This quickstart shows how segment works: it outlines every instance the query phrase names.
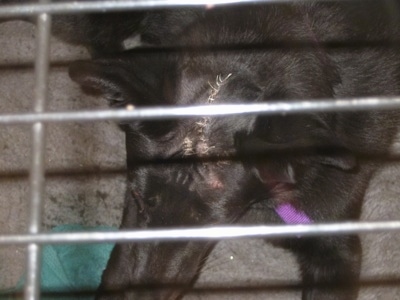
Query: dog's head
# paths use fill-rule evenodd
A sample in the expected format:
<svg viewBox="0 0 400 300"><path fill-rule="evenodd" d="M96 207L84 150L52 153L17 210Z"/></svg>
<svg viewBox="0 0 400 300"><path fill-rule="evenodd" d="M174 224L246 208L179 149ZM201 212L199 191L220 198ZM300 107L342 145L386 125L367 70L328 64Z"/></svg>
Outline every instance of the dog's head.
<svg viewBox="0 0 400 300"><path fill-rule="evenodd" d="M334 119L332 115L307 114L294 116L242 116L216 117L204 116L188 119L148 121L127 121L120 124L126 134L127 161L130 174L130 189L140 205L139 211L146 219L145 226L158 227L232 222L251 202L268 198L269 192L265 186L281 183L295 184L298 171L307 160L303 157L279 159L264 156L262 161L227 161L229 157L270 150L284 152L290 148L313 149L313 163L332 166L341 169L351 169L355 162L334 132L332 126ZM253 53L244 65L245 55L236 53L194 53L189 51L184 53L127 53L119 58L75 63L70 70L70 77L79 83L83 89L102 94L109 102L112 107L125 107L131 105L138 107L185 105L208 105L211 112L214 105L230 103L254 103L277 99L325 98L332 97L334 81L325 75L321 65L305 61L296 61L296 56L290 57L291 63L287 62L288 54L275 53L269 57L262 53ZM168 159L188 161L182 164L176 163L143 165L143 161ZM326 146L340 151L316 153L318 147ZM258 184L263 192L251 193ZM314 84L315 78L319 78L322 83ZM257 62L264 60L261 68ZM312 72L315 76L306 76Z"/></svg>
<svg viewBox="0 0 400 300"><path fill-rule="evenodd" d="M136 212L125 213L123 226L138 226L144 228L195 226L230 223L237 219L255 202L269 201L271 208L283 201L296 201L295 197L311 188L303 183L311 176L326 169L342 172L353 169L355 161L349 150L341 144L331 125L334 119L331 115L317 115L309 114L298 116L233 116L220 118L207 116L190 119L122 122L121 126L126 134L127 163L129 171L128 198L134 200L127 205L136 205ZM294 65L301 62L294 60L288 65L286 55L275 53L270 57L255 53L247 64L243 64L244 56L233 53L215 54L201 54L188 52L176 54L146 53L129 53L119 58L75 63L70 70L70 77L85 89L102 94L114 107L136 106L207 105L211 111L216 104L267 101L271 99L291 99L309 96L316 98L332 97L333 89L331 80L324 75L325 70L318 64L306 64L305 69ZM129 255L135 267L131 268L132 278L141 282L164 282L185 283L192 278L207 250L206 244L190 242L175 247L165 244L154 244L152 250L141 244L131 249ZM277 157L276 154L285 153L293 147L305 150L307 155ZM171 162L167 164L159 163L151 165L142 162L153 160L183 160L187 163ZM270 150L275 154L270 156L264 154L260 162L255 157ZM334 146L337 151L325 152L321 146ZM303 72L320 72L320 76L304 76ZM244 154L250 154L252 159L240 159ZM315 78L319 78L321 82L313 88ZM261 59L265 60L261 69L258 64ZM127 220L127 214L138 221ZM232 155L239 159L229 161Z"/></svg>

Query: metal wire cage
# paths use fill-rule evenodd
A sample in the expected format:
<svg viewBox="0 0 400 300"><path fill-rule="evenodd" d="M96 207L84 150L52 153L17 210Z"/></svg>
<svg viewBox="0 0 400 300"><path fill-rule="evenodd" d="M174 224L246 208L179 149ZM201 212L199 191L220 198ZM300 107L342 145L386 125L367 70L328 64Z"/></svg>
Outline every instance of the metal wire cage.
<svg viewBox="0 0 400 300"><path fill-rule="evenodd" d="M360 110L387 109L400 108L400 97L361 98L318 101L309 101L303 100L287 102L271 102L263 104L216 105L211 113L208 106L178 107L158 107L142 109L63 112L45 112L45 106L48 96L49 46L50 42L51 16L55 14L69 14L93 12L105 12L142 9L169 8L184 6L207 6L248 3L253 2L290 2L285 0L210 0L206 1L164 0L153 1L143 0L74 2L52 3L47 0L40 0L38 4L5 5L0 8L0 17L9 17L37 15L37 33L36 42L34 107L32 112L22 114L0 114L0 124L5 127L20 124L29 124L32 128L31 162L30 175L30 205L29 230L27 234L9 235L0 235L0 245L19 244L27 245L28 253L25 298L31 300L40 298L40 257L41 245L53 243L121 242L125 241L166 240L198 240L210 239L219 240L233 238L258 237L294 237L300 234L305 236L310 235L341 234L369 232L395 231L400 230L400 221L374 222L359 222L327 224L272 226L235 226L185 229L149 230L122 232L52 233L45 233L41 231L42 210L45 176L44 158L45 138L45 127L47 123L84 122L93 122L103 120L119 120L123 119L138 120L187 118L202 116L223 116L239 114L259 114L270 115L283 113L290 114L306 112Z"/></svg>

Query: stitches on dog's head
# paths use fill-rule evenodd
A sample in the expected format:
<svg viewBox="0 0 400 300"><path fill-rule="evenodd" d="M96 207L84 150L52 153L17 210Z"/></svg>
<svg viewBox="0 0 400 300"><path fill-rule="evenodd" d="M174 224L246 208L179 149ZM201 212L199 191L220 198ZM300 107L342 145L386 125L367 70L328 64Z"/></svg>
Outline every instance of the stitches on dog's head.
<svg viewBox="0 0 400 300"><path fill-rule="evenodd" d="M211 117L204 117L200 120L195 122L195 134L188 134L184 139L182 144L183 152L184 156L189 156L196 155L200 157L206 156L216 146L210 145L208 136L212 130L210 127L211 125ZM224 77L220 74L216 76L215 84L208 83L211 89L210 94L207 100L207 104L213 104L222 86L226 84L229 78L233 75L230 73Z"/></svg>

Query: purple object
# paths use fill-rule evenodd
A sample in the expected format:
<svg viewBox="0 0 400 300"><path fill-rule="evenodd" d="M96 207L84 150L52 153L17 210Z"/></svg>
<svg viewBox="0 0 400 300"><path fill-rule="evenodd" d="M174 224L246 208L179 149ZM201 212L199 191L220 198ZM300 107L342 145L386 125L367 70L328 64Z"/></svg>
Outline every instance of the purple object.
<svg viewBox="0 0 400 300"><path fill-rule="evenodd" d="M297 210L292 204L288 203L285 203L278 205L275 209L276 212L285 223L290 224L311 224L312 220L302 211L301 210Z"/></svg>

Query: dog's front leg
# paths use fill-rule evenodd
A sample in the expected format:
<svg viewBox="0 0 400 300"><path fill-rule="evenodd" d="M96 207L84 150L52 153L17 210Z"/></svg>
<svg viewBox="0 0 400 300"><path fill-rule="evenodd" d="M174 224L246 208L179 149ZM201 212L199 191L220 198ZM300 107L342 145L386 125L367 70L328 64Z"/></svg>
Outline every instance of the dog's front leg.
<svg viewBox="0 0 400 300"><path fill-rule="evenodd" d="M352 300L356 299L358 290L357 283L359 276L361 260L361 247L359 238L356 236L332 236L334 237L312 238L308 239L300 243L295 251L300 265L304 286L302 296L302 300Z"/></svg>
<svg viewBox="0 0 400 300"><path fill-rule="evenodd" d="M229 190L225 194L225 189L219 187L224 183L232 186L239 187L238 181L244 182L240 177L232 176L221 182L211 166L201 172L209 171L210 176L206 177L203 181L189 181L188 176L197 176L191 173L193 166L178 165L176 168L163 166L137 168L131 172L128 182L128 188L121 230L134 228L147 229L199 227L211 224L229 224L238 218L249 206L247 199L242 195L232 198ZM188 289L194 281L203 262L214 244L213 241L147 241L138 243L120 244L115 247L103 276L97 299L164 299L176 299ZM230 174L238 175L244 171L243 165L223 165ZM202 164L196 168L205 168ZM177 181L170 181L171 176Z"/></svg>
<svg viewBox="0 0 400 300"><path fill-rule="evenodd" d="M112 251L107 267L102 276L102 282L97 293L96 299L106 300L131 299L175 299L189 287L198 272L201 265L212 246L212 243L202 242L141 242L137 243L129 243L117 244ZM151 217L143 210L150 209L139 201L128 191L125 198L125 205L121 229L148 228L148 223Z"/></svg>
<svg viewBox="0 0 400 300"><path fill-rule="evenodd" d="M117 245L113 250L108 267L103 275L102 282L96 299L130 299L151 300L162 299L176 299L189 287L196 275L201 264L211 245L206 243L196 242L164 242L160 243L156 242L150 243L126 244Z"/></svg>

